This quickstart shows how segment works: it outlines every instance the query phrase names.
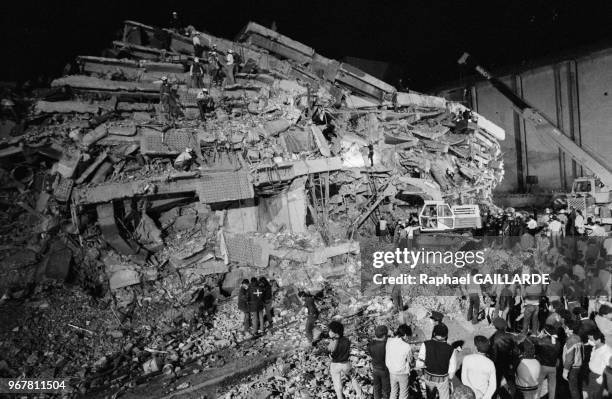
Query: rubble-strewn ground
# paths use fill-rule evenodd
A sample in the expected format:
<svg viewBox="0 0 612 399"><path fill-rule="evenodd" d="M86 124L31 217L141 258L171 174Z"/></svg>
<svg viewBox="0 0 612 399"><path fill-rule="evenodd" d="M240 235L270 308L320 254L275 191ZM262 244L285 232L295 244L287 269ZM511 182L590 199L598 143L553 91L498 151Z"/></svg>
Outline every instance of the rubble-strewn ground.
<svg viewBox="0 0 612 399"><path fill-rule="evenodd" d="M284 397L298 397L306 387L312 398L330 395L323 354L303 348L302 319L295 304L297 290L326 291L323 324L336 314L351 322L359 341L354 352L364 386L368 386L362 346L377 318L386 316L387 302L359 294L361 276L358 239L367 242L382 213L406 220L427 200L491 207L491 191L504 176L500 148L503 130L460 104L413 92L403 93L368 74L315 53L313 49L251 23L236 43L190 29L202 41L205 72L202 81L216 107L200 118L194 85L187 72L193 61L191 39L177 33L127 21L123 38L105 53L111 57L78 57L78 67L46 88L9 94L18 107L7 116L16 120L0 132L0 318L0 375L68 378L73 391L87 396L115 392L133 395L157 382L164 394L193 387L194 396L203 379L221 385L228 367L251 374L246 381L228 389L230 394L262 387ZM232 295L244 277L266 276L280 286L274 330L255 340L240 334L241 318ZM459 303L453 299L415 298L422 293L412 292L411 308L418 325L432 308L458 315ZM231 48L239 56L233 81L224 60ZM242 358L251 360L244 370L237 366ZM168 76L169 86L162 85L161 76ZM272 367L262 360L276 360Z"/></svg>

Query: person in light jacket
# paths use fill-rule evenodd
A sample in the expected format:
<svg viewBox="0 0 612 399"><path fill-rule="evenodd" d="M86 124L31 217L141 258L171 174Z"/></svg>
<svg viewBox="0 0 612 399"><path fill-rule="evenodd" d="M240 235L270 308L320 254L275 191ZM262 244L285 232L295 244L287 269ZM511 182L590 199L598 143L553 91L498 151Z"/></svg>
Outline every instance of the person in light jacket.
<svg viewBox="0 0 612 399"><path fill-rule="evenodd" d="M409 390L408 386L410 370L410 363L412 356L412 350L410 345L407 341L412 334L411 328L403 323L398 328L394 337L387 339L386 349L385 364L389 371L391 388L390 393L390 399L396 399L399 395L399 399L407 399Z"/></svg>

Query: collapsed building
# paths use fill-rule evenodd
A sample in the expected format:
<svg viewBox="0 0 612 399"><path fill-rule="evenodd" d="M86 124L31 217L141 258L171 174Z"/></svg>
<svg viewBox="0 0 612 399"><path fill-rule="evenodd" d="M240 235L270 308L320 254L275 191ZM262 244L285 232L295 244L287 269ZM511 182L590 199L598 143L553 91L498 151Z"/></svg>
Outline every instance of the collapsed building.
<svg viewBox="0 0 612 399"><path fill-rule="evenodd" d="M176 32L126 20L122 40L113 42L105 57L79 56L77 73L53 80L51 89L34 99L24 134L5 138L1 154L5 187L13 187L3 213L8 222L18 217L27 218L26 229L38 237L4 232L3 284L6 288L45 277L66 278L70 262L103 266L111 291L156 278L163 264L201 276L216 275L229 293L245 275L265 273L281 281L301 282L314 288L327 277L358 274L356 269L345 270L351 262L338 261L339 256L359 252L355 233L375 226L381 204L400 214L424 199L443 200L452 204L490 204L492 190L504 175L498 140L505 138L503 130L460 104L413 92L405 93L349 65L326 58L309 47L255 23L249 23L234 42L188 28L192 36L198 36L206 52L214 48L222 55L231 49L241 58L234 85L213 85L208 76L204 79L217 106L211 119L201 122L196 103L197 88L190 87L188 68L193 59L193 40ZM182 117L169 119L158 103L162 75L176 85ZM174 160L188 149L189 166L177 168ZM99 282L103 276L88 276Z"/></svg>
<svg viewBox="0 0 612 399"><path fill-rule="evenodd" d="M104 52L104 57L82 56L77 59L78 68L26 100L31 106L19 129L4 131L0 141L1 217L0 294L17 298L41 282L74 280L88 293L112 298L112 315L121 327L137 303L164 299L172 305L188 305L204 292L230 295L244 278L266 275L281 286L316 291L331 283L346 303L358 296L360 273L360 243L372 236L379 217L387 213L402 219L412 215L425 200L492 206L491 192L504 176L499 141L505 139L503 130L463 105L415 92L403 92L351 66L322 56L309 47L255 23L249 23L234 42L188 28L190 35L198 37L205 51L225 54L231 49L240 59L233 84L218 84L207 74L203 79L217 107L203 122L195 100L200 90L190 84L189 66L193 61L192 37L126 20L122 38ZM162 75L174 85L181 115L170 117L159 103ZM230 346L230 334L225 332L208 339L201 351ZM226 311L228 320L237 318L235 309Z"/></svg>

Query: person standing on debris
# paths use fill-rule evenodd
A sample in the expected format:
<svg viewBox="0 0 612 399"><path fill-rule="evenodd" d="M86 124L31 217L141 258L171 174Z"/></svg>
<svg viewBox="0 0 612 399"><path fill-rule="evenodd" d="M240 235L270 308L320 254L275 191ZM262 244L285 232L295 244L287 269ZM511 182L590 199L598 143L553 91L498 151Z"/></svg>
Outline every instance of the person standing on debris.
<svg viewBox="0 0 612 399"><path fill-rule="evenodd" d="M352 367L349 359L350 353L350 348L351 344L349 339L344 336L344 326L338 321L332 321L329 325L329 335L331 339L328 349L331 361L330 368L330 373L337 399L344 399L343 388L343 377L345 376L351 379L352 385L357 397L361 399L362 395L361 389L353 373Z"/></svg>
<svg viewBox="0 0 612 399"><path fill-rule="evenodd" d="M485 336L478 335L474 337L474 344L478 353L468 355L463 358L461 374L461 382L465 385L469 387L474 391L476 399L491 399L496 390L496 369L494 364L486 355L489 350L489 342Z"/></svg>
<svg viewBox="0 0 612 399"><path fill-rule="evenodd" d="M416 365L417 369L423 369L423 379L427 388L428 396L431 395L433 390L437 389L439 395L439 399L449 399L450 395L450 382L454 377L457 365L456 358L456 352L453 347L446 342L448 337L448 327L444 324L439 324L434 327L433 332L433 338L425 342L421 345Z"/></svg>
<svg viewBox="0 0 612 399"><path fill-rule="evenodd" d="M163 75L161 79L162 83L160 89L160 103L162 106L163 112L170 115L170 100L172 89L167 77Z"/></svg>
<svg viewBox="0 0 612 399"><path fill-rule="evenodd" d="M379 242L386 242L387 240L388 233L387 226L388 228L388 223L385 217L383 216L382 215L379 221Z"/></svg>
<svg viewBox="0 0 612 399"><path fill-rule="evenodd" d="M259 283L263 290L263 298L264 312L265 310L264 317L264 321L267 321L269 330L273 325L273 308L272 310L273 298L272 287L266 277L262 276L259 279Z"/></svg>
<svg viewBox="0 0 612 399"><path fill-rule="evenodd" d="M169 25L171 30L175 32L180 34L182 29L182 24L176 11L175 11L173 12L172 12Z"/></svg>
<svg viewBox="0 0 612 399"><path fill-rule="evenodd" d="M193 62L190 67L190 72L189 72L191 79L193 89L194 88L202 88L203 84L204 66L200 63L200 59L197 57L195 57Z"/></svg>
<svg viewBox="0 0 612 399"><path fill-rule="evenodd" d="M385 364L388 370L390 378L390 384L391 388L389 398L392 399L407 399L409 394L409 386L410 364L412 357L412 349L410 345L407 341L412 334L411 328L403 323L398 328L394 337L387 340L385 358Z"/></svg>
<svg viewBox="0 0 612 399"><path fill-rule="evenodd" d="M388 335L388 329L385 325L380 325L375 328L375 338L368 344L368 352L371 357L373 394L374 399L389 399L390 389L390 376L386 364L386 347Z"/></svg>
<svg viewBox="0 0 612 399"><path fill-rule="evenodd" d="M313 339L313 331L317 320L319 316L319 311L316 305L314 296L302 291L298 293L298 296L302 301L307 317L305 328L305 333L306 337L310 343L314 345L316 343Z"/></svg>
<svg viewBox="0 0 612 399"><path fill-rule="evenodd" d="M261 334L263 326L263 290L259 285L257 277L252 277L250 284L249 291L249 310L251 314L252 328L252 332L254 335Z"/></svg>
<svg viewBox="0 0 612 399"><path fill-rule="evenodd" d="M524 306L523 319L523 326L522 333L526 334L530 333L536 335L539 330L539 305L542 294L542 287L538 284L523 286L522 293Z"/></svg>
<svg viewBox="0 0 612 399"><path fill-rule="evenodd" d="M210 79L210 85L217 84L219 79L220 62L218 56L217 48L216 44L213 44L211 49L208 53L208 67Z"/></svg>
<svg viewBox="0 0 612 399"><path fill-rule="evenodd" d="M482 294L481 288L479 284L471 282L462 286L463 295L467 297L468 301L467 321L471 321L473 324L477 324L479 315L480 307L480 298ZM471 272L472 275L477 274L479 270L473 269Z"/></svg>
<svg viewBox="0 0 612 399"><path fill-rule="evenodd" d="M199 34L197 31L193 30L191 33L192 37L193 49L193 53L195 58L201 58L203 54L204 48L201 44L201 42Z"/></svg>
<svg viewBox="0 0 612 399"><path fill-rule="evenodd" d="M251 326L250 310L249 303L249 279L244 279L241 284L238 295L238 308L243 314L243 332L246 333L248 332Z"/></svg>
<svg viewBox="0 0 612 399"><path fill-rule="evenodd" d="M391 298L393 305L394 312L401 312L403 309L403 299L402 284L392 284ZM392 271L390 277L400 277L402 273L399 266L396 262Z"/></svg>
<svg viewBox="0 0 612 399"><path fill-rule="evenodd" d="M214 110L214 101L210 95L208 89L202 88L200 92L198 92L196 99L202 121L206 121L206 115Z"/></svg>
<svg viewBox="0 0 612 399"><path fill-rule="evenodd" d="M226 81L227 85L231 85L235 84L234 77L234 71L235 63L233 51L232 49L229 49L226 55L225 60L225 67L224 71L226 76Z"/></svg>

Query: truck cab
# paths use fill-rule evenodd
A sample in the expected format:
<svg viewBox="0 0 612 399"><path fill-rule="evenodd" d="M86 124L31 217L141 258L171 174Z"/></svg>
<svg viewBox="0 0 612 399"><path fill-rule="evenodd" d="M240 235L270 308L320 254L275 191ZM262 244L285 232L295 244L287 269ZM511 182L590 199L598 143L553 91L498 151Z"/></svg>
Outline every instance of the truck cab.
<svg viewBox="0 0 612 399"><path fill-rule="evenodd" d="M575 179L572 185L571 196L591 196L596 204L605 204L612 201L611 195L612 191L611 187L606 187L601 181L600 179L592 177L583 177Z"/></svg>
<svg viewBox="0 0 612 399"><path fill-rule="evenodd" d="M425 201L423 206L419 214L419 223L421 231L426 232L438 232L465 229L481 229L482 223L479 206L475 205L462 205L452 206L442 201Z"/></svg>

